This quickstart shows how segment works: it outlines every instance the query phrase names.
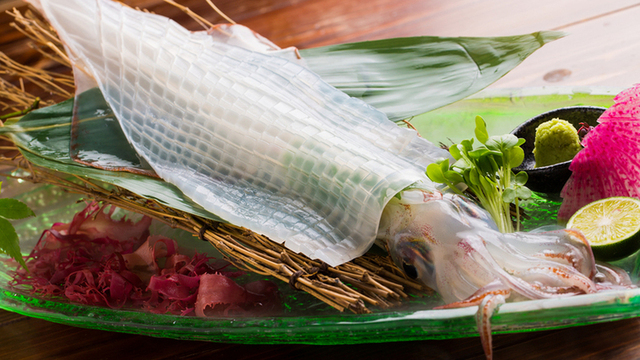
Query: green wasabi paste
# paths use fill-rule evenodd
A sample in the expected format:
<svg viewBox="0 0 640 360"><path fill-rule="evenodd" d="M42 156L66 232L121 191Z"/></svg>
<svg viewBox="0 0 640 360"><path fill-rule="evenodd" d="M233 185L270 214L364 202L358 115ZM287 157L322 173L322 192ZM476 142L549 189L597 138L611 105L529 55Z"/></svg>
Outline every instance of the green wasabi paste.
<svg viewBox="0 0 640 360"><path fill-rule="evenodd" d="M536 163L536 167L548 166L570 160L582 149L577 131L573 125L567 121L556 118L539 125L536 129L534 148L533 152Z"/></svg>

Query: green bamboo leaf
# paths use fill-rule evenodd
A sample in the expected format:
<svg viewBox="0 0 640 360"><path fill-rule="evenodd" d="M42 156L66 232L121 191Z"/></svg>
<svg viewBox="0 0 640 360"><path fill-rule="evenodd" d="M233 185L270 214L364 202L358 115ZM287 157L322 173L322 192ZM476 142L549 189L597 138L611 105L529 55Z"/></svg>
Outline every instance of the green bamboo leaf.
<svg viewBox="0 0 640 360"><path fill-rule="evenodd" d="M20 251L19 245L19 241L18 236L12 224L7 220L3 218L0 218L0 252L8 255L20 263L22 266L26 268L26 265Z"/></svg>
<svg viewBox="0 0 640 360"><path fill-rule="evenodd" d="M560 37L561 33L544 32L527 35L498 38L444 38L430 37L395 39L342 45L303 51L303 55L311 69L317 72L331 84L353 96L358 97L387 113L392 120L400 120L454 102L480 90L499 78L541 46ZM207 212L185 196L176 188L160 180L130 173L106 171L82 166L71 160L69 146L79 153L91 153L96 148L85 148L94 145L90 140L72 144L69 138L72 100L59 105L34 111L15 124L1 128L0 133L11 133L15 143L21 147L26 158L39 165L61 172L82 176L120 186L148 198L155 199L167 206L217 220L217 216ZM105 128L107 114L101 93L95 89L81 97L88 102L82 108L87 115L82 117L81 124L88 127L89 140L98 138L102 143L97 149L99 157L105 155L125 161L112 167L130 166L136 155L128 149L129 145L116 127ZM473 140L464 142L464 150L471 151ZM356 75L355 82L347 79L351 75Z"/></svg>
<svg viewBox="0 0 640 360"><path fill-rule="evenodd" d="M72 158L93 166L106 169L117 169L126 168L155 174L150 166L143 158L139 157L134 149L127 140L111 108L98 88L93 88L78 95L76 113L71 130L70 154Z"/></svg>
<svg viewBox="0 0 640 360"><path fill-rule="evenodd" d="M0 134L9 134L16 145L44 157L75 164L69 157L70 135L70 131L73 102L73 98L55 105L36 110L31 112L25 116L18 122L9 126L0 127Z"/></svg>
<svg viewBox="0 0 640 360"><path fill-rule="evenodd" d="M563 36L560 32L545 31L524 35L500 37L421 37L399 38L344 44L301 50L301 54L310 68L330 84L350 95L361 99L385 113L393 121L403 120L449 104L475 93L502 77L540 47Z"/></svg>
<svg viewBox="0 0 640 360"><path fill-rule="evenodd" d="M17 200L9 198L0 199L0 217L13 220L21 219L32 216L35 216L34 212L25 204Z"/></svg>
<svg viewBox="0 0 640 360"><path fill-rule="evenodd" d="M36 165L67 174L82 176L88 179L97 180L105 183L119 186L148 199L155 200L162 204L173 208L182 211L216 221L226 221L214 214L207 211L182 193L178 188L162 180L141 175L124 172L117 172L98 169L84 166L72 165L66 163L51 160L23 150L24 157L31 162Z"/></svg>
<svg viewBox="0 0 640 360"><path fill-rule="evenodd" d="M73 100L71 99L55 105L32 112L25 116L15 125L0 127L0 133L7 132L20 149L25 158L36 165L59 172L83 177L122 187L148 199L156 200L160 203L173 208L216 221L224 221L220 217L205 210L199 205L186 196L176 187L159 179L127 172L118 172L99 169L86 166L77 163L70 158L70 134Z"/></svg>

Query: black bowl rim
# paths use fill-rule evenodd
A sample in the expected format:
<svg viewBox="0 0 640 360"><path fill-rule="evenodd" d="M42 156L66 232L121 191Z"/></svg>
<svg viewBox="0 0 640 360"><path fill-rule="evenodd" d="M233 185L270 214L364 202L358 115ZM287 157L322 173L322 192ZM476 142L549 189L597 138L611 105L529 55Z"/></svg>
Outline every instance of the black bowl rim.
<svg viewBox="0 0 640 360"><path fill-rule="evenodd" d="M579 109L602 110L603 113L607 108L598 106L589 106L578 105L574 106L571 106L559 108L547 111L543 113L537 115L525 121L512 130L510 133L517 136L516 132L521 129L530 124L537 121L543 117L548 117L556 113L573 110ZM556 167L560 168L569 166L572 160L568 160L566 161L541 167L531 168L527 168L519 166L513 169L515 171L525 171L535 173L544 171Z"/></svg>

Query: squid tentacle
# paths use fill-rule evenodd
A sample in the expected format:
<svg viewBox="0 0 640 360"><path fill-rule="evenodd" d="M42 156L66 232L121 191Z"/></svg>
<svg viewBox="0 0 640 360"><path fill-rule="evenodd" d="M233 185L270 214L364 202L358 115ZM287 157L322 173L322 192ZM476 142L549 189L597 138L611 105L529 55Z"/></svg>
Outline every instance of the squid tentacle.
<svg viewBox="0 0 640 360"><path fill-rule="evenodd" d="M598 274L595 278L597 288L601 291L604 290L632 288L636 287L633 285L628 273L624 270L615 266L607 264L606 265L597 263L596 266L598 270Z"/></svg>
<svg viewBox="0 0 640 360"><path fill-rule="evenodd" d="M546 291L545 287L538 286L536 282L527 281L527 276L532 275L527 270L533 270L535 266L527 268L520 272L515 271L507 272L496 260L493 254L488 250L486 246L477 246L486 243L479 237L475 235L476 239L468 238L464 239L470 244L476 244L472 245L475 251L473 258L477 262L483 267L487 269L504 283L509 285L511 289L527 298L534 299L543 299L558 296L557 291ZM552 269L546 272L547 275L555 274L555 276L547 276L547 279L552 279L569 287L573 287L579 283L581 289L594 289L595 285L587 276L571 268L559 263L549 263L543 265L539 263L538 267ZM555 288L560 286L550 286L550 288ZM524 257L518 260L524 261ZM545 272L539 270L540 274ZM594 292L590 290L587 292Z"/></svg>
<svg viewBox="0 0 640 360"><path fill-rule="evenodd" d="M511 294L511 289L500 280L496 279L480 289L470 297L464 300L448 304L434 308L435 309L447 309L465 307L477 305L478 309L475 316L478 330L481 338L481 342L487 359L492 359L492 328L490 319L500 305L504 304Z"/></svg>
<svg viewBox="0 0 640 360"><path fill-rule="evenodd" d="M511 291L509 287L505 286L503 282L497 279L483 287L466 299L436 307L433 309L447 309L467 307L476 305L480 306L483 301L486 297L501 295L506 299L511 295Z"/></svg>
<svg viewBox="0 0 640 360"><path fill-rule="evenodd" d="M491 295L484 297L476 314L476 322L479 331L484 352L487 360L491 360L493 355L492 342L492 333L491 318L500 305L504 304L506 300L503 295L497 294L499 295Z"/></svg>
<svg viewBox="0 0 640 360"><path fill-rule="evenodd" d="M521 273L516 275L520 278L525 279L531 278L531 282L541 278L548 278L551 280L559 280L570 288L574 287L578 289L583 293L592 293L597 291L595 282L571 268L563 266L554 266L556 267L540 265L540 266L532 267ZM565 286L547 286L551 289L563 288Z"/></svg>
<svg viewBox="0 0 640 360"><path fill-rule="evenodd" d="M539 259L564 264L579 271L589 278L593 277L597 271L594 258L589 244L583 234L570 229L561 229L552 231L540 232L533 234L524 233L504 234L504 238L503 244L511 246L519 251L528 255L532 261ZM559 236L563 241L557 241Z"/></svg>

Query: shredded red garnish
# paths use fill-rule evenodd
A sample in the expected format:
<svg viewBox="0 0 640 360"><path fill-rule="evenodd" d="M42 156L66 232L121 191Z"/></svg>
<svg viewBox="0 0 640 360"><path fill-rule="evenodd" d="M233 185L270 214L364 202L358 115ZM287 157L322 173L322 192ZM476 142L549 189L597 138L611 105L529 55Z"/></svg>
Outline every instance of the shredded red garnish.
<svg viewBox="0 0 640 360"><path fill-rule="evenodd" d="M189 256L179 253L176 241L160 235L149 236L150 217L145 217L136 222L127 219L113 220L112 215L115 210L113 206L102 207L93 201L68 224L57 223L43 233L37 244L26 260L28 271L20 268L15 273L13 285L31 285L32 292L41 296L53 296L64 297L73 302L90 305L107 306L118 309L123 307L144 309L153 313L206 316L233 315L270 315L282 310L277 285L269 281L257 281L241 286L231 279L244 273L229 269L229 262L211 258L199 253Z"/></svg>
<svg viewBox="0 0 640 360"><path fill-rule="evenodd" d="M592 128L582 140L583 149L575 156L570 165L571 175L561 191L562 203L558 213L558 219L568 221L574 213L587 204L605 198L619 196L640 198L640 84L636 84L618 94L614 99L614 104L602 113L598 120L598 126Z"/></svg>
<svg viewBox="0 0 640 360"><path fill-rule="evenodd" d="M581 122L580 121L579 125L581 125L577 132L580 140L582 141L585 136L594 128L588 124L589 123Z"/></svg>

